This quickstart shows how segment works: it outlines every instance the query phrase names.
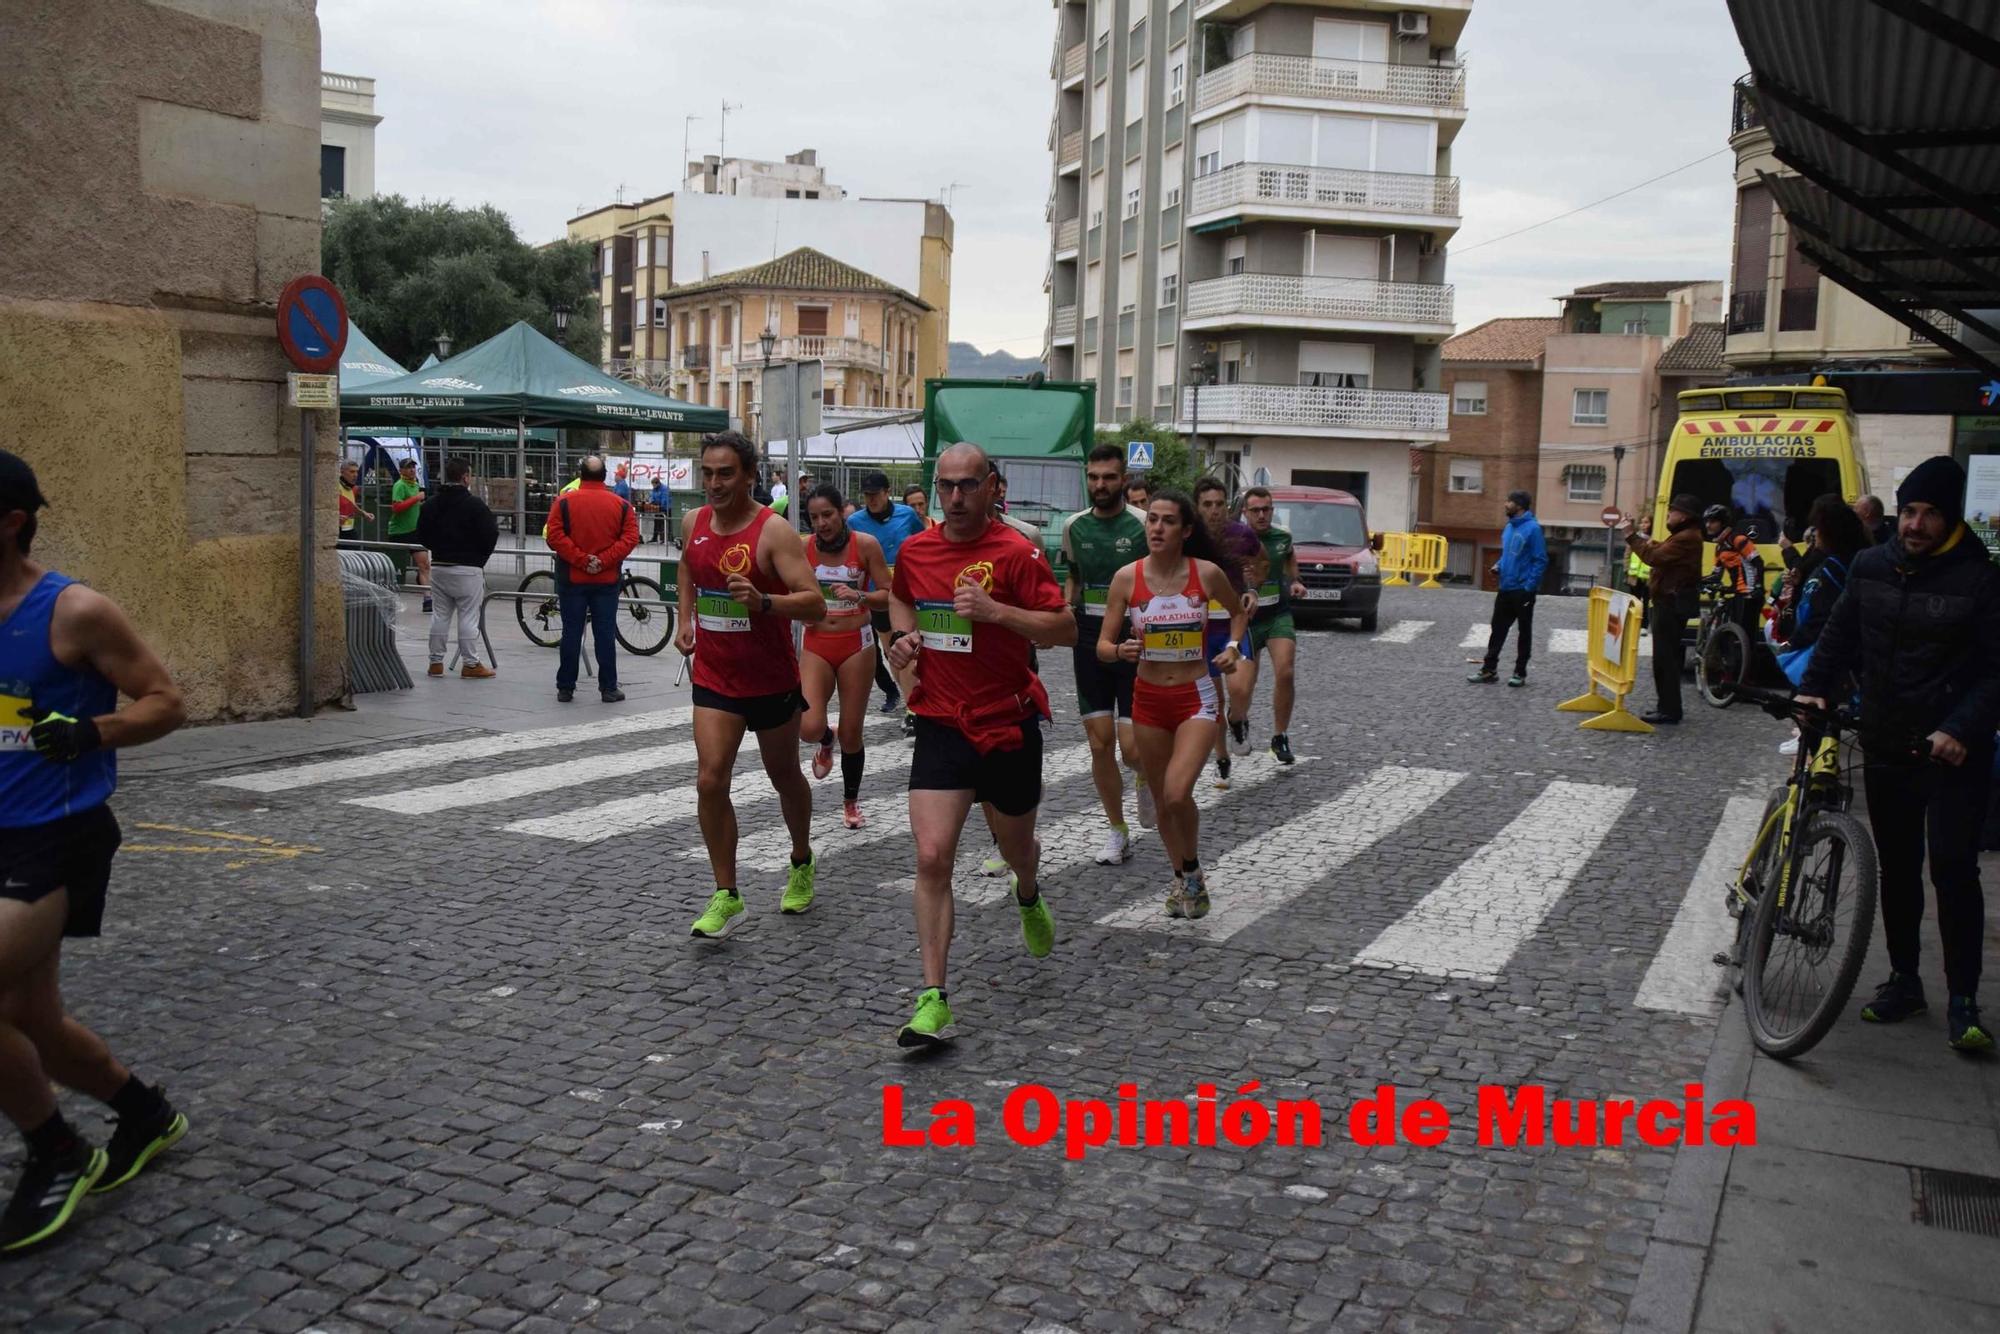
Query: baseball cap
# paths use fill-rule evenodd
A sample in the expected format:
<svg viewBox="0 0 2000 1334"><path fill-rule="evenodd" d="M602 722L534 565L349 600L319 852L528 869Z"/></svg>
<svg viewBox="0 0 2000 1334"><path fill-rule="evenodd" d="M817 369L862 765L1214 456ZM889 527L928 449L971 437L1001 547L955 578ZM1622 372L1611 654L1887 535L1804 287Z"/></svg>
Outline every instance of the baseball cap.
<svg viewBox="0 0 2000 1334"><path fill-rule="evenodd" d="M23 510L33 513L47 504L32 468L25 460L8 451L0 450L0 513Z"/></svg>

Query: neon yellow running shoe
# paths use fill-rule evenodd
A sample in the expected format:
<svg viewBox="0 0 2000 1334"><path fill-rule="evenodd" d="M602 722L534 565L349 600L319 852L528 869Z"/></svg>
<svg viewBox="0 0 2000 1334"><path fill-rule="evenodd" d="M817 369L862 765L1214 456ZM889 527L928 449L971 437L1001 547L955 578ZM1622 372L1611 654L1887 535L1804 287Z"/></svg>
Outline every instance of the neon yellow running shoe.
<svg viewBox="0 0 2000 1334"><path fill-rule="evenodd" d="M986 876L997 876L1008 873L1008 865L996 847L988 857L983 860L979 868L979 873Z"/></svg>
<svg viewBox="0 0 2000 1334"><path fill-rule="evenodd" d="M932 987L920 992L912 1019L898 1031L897 1043L906 1049L939 1045L949 1038L948 1030L953 1022L952 1013L939 988Z"/></svg>
<svg viewBox="0 0 2000 1334"><path fill-rule="evenodd" d="M816 856L802 866L790 866L788 875L787 885L781 899L781 912L787 914L797 914L805 912L813 902L815 890Z"/></svg>
<svg viewBox="0 0 2000 1334"><path fill-rule="evenodd" d="M1038 891L1036 899L1031 903L1022 904L1016 897L1016 905L1019 910L1024 940L1031 955L1037 958L1044 958L1051 952L1054 941L1054 923L1044 895ZM1010 876L1011 889L1018 895L1018 876Z"/></svg>
<svg viewBox="0 0 2000 1334"><path fill-rule="evenodd" d="M732 890L718 889L712 896L706 909L691 926L691 937L715 940L725 935L738 923L746 909L740 894Z"/></svg>
<svg viewBox="0 0 2000 1334"><path fill-rule="evenodd" d="M25 1162L17 1189L0 1218L0 1251L22 1250L47 1240L70 1222L78 1205L104 1172L108 1161L104 1151L76 1141L69 1150L57 1154L31 1155Z"/></svg>

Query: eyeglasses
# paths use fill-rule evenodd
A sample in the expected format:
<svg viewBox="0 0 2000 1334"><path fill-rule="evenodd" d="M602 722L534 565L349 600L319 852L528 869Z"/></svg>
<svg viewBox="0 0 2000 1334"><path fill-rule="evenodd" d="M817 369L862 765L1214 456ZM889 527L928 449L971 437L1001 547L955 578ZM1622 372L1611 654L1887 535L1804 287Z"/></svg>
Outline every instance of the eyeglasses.
<svg viewBox="0 0 2000 1334"><path fill-rule="evenodd" d="M1264 505L1262 506L1246 506L1244 510L1245 514L1269 514L1274 512L1272 505Z"/></svg>
<svg viewBox="0 0 2000 1334"><path fill-rule="evenodd" d="M987 476L953 479L940 476L934 480L940 495L948 495L955 491L968 497L988 480Z"/></svg>

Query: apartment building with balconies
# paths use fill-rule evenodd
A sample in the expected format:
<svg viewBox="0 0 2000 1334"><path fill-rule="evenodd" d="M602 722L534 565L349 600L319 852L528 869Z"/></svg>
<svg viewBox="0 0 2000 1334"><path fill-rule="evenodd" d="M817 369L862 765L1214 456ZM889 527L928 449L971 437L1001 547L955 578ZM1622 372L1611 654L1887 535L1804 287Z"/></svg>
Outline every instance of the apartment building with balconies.
<svg viewBox="0 0 2000 1334"><path fill-rule="evenodd" d="M816 360L823 362L822 397L825 407L910 409L922 406L923 386L919 355L922 319L932 311L924 300L875 276L806 247L767 262L674 288L663 300L670 369L666 390L677 398L726 410L747 430L758 430L760 372L766 355L761 335L772 332L771 361Z"/></svg>
<svg viewBox="0 0 2000 1334"><path fill-rule="evenodd" d="M1048 362L1052 377L1096 380L1105 421L1171 419L1227 477L1337 486L1364 497L1376 528L1405 528L1416 513L1409 449L1444 439L1447 401L1440 391L1439 346L1454 330L1453 291L1445 281L1445 245L1459 225L1458 185L1450 170L1451 145L1466 117L1464 69L1455 52L1472 0L1419 4L1353 0L1056 0L1055 109L1048 140L1053 154Z"/></svg>

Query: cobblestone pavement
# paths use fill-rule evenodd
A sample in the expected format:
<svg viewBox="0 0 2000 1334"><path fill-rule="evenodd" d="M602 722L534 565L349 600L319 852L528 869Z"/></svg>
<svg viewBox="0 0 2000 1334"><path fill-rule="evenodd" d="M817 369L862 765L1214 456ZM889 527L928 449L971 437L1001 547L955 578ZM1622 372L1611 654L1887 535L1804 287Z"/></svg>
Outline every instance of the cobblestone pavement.
<svg viewBox="0 0 2000 1334"><path fill-rule="evenodd" d="M1217 913L1199 924L1164 918L1165 865L1151 835L1125 867L1092 866L1098 831L1065 654L1044 655L1053 697L1047 891L1060 927L1056 953L1033 961L995 881L963 880L951 993L961 1037L930 1060L893 1045L920 978L908 899L910 844L898 828L905 743L874 724L864 838L838 830L837 787L819 785L820 896L810 915L777 915L777 869L745 874L752 924L716 947L691 947L685 929L711 888L698 850L687 727L581 705L554 718L572 734L458 732L337 752L127 781L116 804L126 829L107 936L69 951L71 1008L191 1114L191 1136L131 1187L93 1202L60 1245L0 1268L0 1323L35 1329L775 1329L1612 1330L1623 1321L1673 1154L1664 1148L1482 1148L1471 1136L1476 1086L1533 1082L1567 1097L1675 1097L1704 1067L1720 978L1675 963L1668 936L1729 797L1759 795L1782 771L1779 727L1757 712L1694 710L1681 731L1650 738L1582 732L1554 703L1584 688L1580 641L1584 601L1544 599L1530 687L1468 686L1465 640L1489 601L1466 592L1391 595L1377 637L1347 627L1303 636L1295 770L1252 754L1228 793L1200 787ZM1024 1080L1074 1098L1108 1097L1124 1082L1162 1100L1253 1081L1263 1097L1315 1098L1329 1110L1324 1146L1103 1148L1078 1163L1000 1133L1001 1099ZM1455 1131L1440 1148L1356 1147L1344 1132L1345 1107L1385 1083L1450 1108ZM914 1109L964 1097L979 1113L976 1148L885 1148L881 1090L895 1083ZM778 814L747 760L738 772L745 839L769 852ZM1268 685L1259 685L1255 734L1268 737ZM1677 1010L1640 1008L1640 994L1681 996Z"/></svg>

